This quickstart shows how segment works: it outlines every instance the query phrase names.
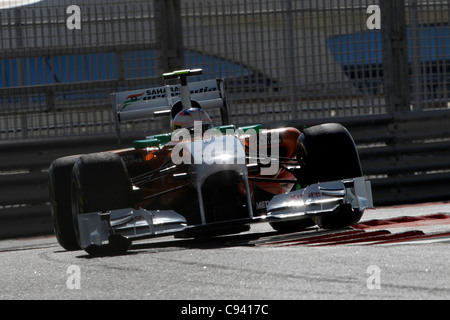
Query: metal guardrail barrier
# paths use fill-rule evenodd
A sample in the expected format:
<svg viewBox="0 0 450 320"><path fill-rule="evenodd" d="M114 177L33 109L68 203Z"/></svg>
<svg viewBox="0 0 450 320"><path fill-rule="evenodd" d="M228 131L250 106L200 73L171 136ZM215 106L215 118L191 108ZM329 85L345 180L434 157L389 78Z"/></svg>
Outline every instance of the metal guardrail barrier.
<svg viewBox="0 0 450 320"><path fill-rule="evenodd" d="M303 120L285 121L276 122L271 126L290 125L298 128L326 122L338 122L346 126L353 136L358 148L364 173L371 179L373 188L374 202L377 206L386 205L435 201L450 201L450 109L411 112L402 112L356 117L345 117Z"/></svg>
<svg viewBox="0 0 450 320"><path fill-rule="evenodd" d="M117 148L117 136L110 134L77 137L61 137L39 141L33 139L9 142L0 144L0 153L2 157L0 164L0 238L46 234L53 233L53 226L51 220L51 209L49 201L49 192L47 172L51 162L55 159L63 156L113 150ZM123 141L131 145L132 141L143 136L129 134L122 137Z"/></svg>
<svg viewBox="0 0 450 320"><path fill-rule="evenodd" d="M292 126L300 129L312 125L329 122L338 122L347 127L357 144L364 173L372 182L374 202L376 206L432 201L446 201L450 199L450 109L408 113L404 112L389 114L354 117L341 117L271 122L264 125L268 127ZM28 140L0 144L2 159L0 166L0 208L0 237L48 233L52 232L52 228L48 193L47 170L51 162L58 157L69 155L111 150L117 148L117 141L115 135L106 134L79 137L57 138L42 141ZM124 146L131 145L133 140L141 138L140 134L127 134L124 138Z"/></svg>

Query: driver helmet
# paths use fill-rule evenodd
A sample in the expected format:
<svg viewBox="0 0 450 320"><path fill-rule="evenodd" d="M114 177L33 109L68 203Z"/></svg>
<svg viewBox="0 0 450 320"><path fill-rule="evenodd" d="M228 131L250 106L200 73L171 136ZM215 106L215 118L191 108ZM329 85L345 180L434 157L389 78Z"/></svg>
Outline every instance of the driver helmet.
<svg viewBox="0 0 450 320"><path fill-rule="evenodd" d="M201 122L202 129L202 133L209 129L213 127L212 121L208 114L203 110L199 108L191 108L180 111L174 118L172 124L172 131L179 129L184 128L188 130L192 133L194 132L194 122L197 121Z"/></svg>

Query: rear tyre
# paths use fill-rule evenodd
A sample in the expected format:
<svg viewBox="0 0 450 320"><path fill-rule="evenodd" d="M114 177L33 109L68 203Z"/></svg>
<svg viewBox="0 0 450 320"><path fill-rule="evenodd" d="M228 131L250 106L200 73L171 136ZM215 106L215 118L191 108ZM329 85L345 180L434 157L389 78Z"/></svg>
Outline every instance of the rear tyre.
<svg viewBox="0 0 450 320"><path fill-rule="evenodd" d="M97 212L108 212L112 210L133 207L131 182L128 176L125 164L117 154L105 152L86 155L79 158L73 168L72 175L72 212L78 243L80 243L80 236L78 230L78 221L77 216L84 213ZM126 252L131 245L131 241L119 235L110 235L108 244L99 246L93 245L83 249L91 255L105 255L120 254Z"/></svg>
<svg viewBox="0 0 450 320"><path fill-rule="evenodd" d="M299 137L297 145L297 159L301 165L301 169L298 173L297 178L302 187L312 184L321 182L339 180L350 178L361 177L363 174L358 153L353 139L347 129L341 125L336 123L330 123L315 126L305 129ZM356 223L361 219L363 212L358 210L354 210L348 205L344 205L339 208L332 214L317 217L315 221L319 227L328 229L341 228Z"/></svg>
<svg viewBox="0 0 450 320"><path fill-rule="evenodd" d="M71 209L71 180L72 170L74 165L80 156L78 155L60 158L55 160L51 163L48 176L49 184L49 190L51 202L52 221L53 221L54 230L58 243L65 249L71 251L80 249L75 233Z"/></svg>

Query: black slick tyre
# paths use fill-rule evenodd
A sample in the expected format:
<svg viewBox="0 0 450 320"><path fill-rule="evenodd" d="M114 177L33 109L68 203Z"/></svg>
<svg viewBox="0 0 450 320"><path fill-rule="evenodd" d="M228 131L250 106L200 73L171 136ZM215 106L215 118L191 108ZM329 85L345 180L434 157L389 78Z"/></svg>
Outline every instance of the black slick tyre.
<svg viewBox="0 0 450 320"><path fill-rule="evenodd" d="M52 219L55 233L58 243L65 249L71 251L80 249L75 233L71 209L71 182L72 170L74 165L80 156L78 155L60 158L55 160L51 163L48 174Z"/></svg>
<svg viewBox="0 0 450 320"><path fill-rule="evenodd" d="M79 158L73 168L72 177L72 208L73 220L76 227L76 236L80 243L80 238L78 230L77 216L85 213L98 212L108 212L112 210L133 207L131 182L128 176L125 164L117 154L106 152L86 155ZM83 249L91 255L103 255L120 254L126 252L131 245L131 241L119 235L110 235L108 244L99 246L93 245Z"/></svg>
<svg viewBox="0 0 450 320"><path fill-rule="evenodd" d="M363 176L362 168L357 150L353 139L347 129L341 125L336 123L328 123L307 128L302 132L298 139L297 148L297 159L301 165L301 169L298 174L297 178L302 188L315 183L359 177ZM346 227L359 221L363 213L357 210L353 210L350 205L345 205L338 208L337 211L330 215L325 215L317 217L315 221L321 228L332 229Z"/></svg>

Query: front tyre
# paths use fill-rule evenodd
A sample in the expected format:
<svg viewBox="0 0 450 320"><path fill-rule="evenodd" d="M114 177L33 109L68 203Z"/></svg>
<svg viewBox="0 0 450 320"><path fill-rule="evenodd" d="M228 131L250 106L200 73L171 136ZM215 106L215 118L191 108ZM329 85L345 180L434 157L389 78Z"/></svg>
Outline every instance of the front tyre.
<svg viewBox="0 0 450 320"><path fill-rule="evenodd" d="M361 177L363 174L358 153L353 139L347 129L341 125L336 123L329 123L311 127L304 130L298 138L297 147L297 159L301 165L301 169L297 174L297 178L302 188L315 183ZM336 210L333 214L318 216L315 221L319 227L327 229L341 228L358 222L362 218L363 211L355 210L349 205L343 205Z"/></svg>
<svg viewBox="0 0 450 320"><path fill-rule="evenodd" d="M78 243L80 244L80 236L78 226L78 216L85 213L100 212L106 213L112 210L133 207L131 182L128 176L125 164L117 154L105 152L86 155L79 158L73 168L72 175L72 187L71 192L72 212ZM120 254L126 252L131 245L131 241L119 235L110 234L108 244L102 245L91 245L83 249L91 255L107 255Z"/></svg>

